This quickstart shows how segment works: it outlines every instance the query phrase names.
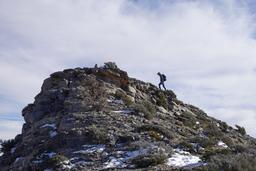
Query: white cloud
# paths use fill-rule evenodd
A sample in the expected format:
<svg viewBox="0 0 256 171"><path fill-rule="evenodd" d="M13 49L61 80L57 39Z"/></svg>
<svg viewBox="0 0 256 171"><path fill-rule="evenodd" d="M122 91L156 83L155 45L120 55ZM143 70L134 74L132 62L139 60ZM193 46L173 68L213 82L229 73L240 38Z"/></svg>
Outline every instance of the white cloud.
<svg viewBox="0 0 256 171"><path fill-rule="evenodd" d="M253 17L246 5L234 0L210 1L169 1L159 0L150 5L150 1L140 1L140 5L127 0L111 0L105 1L85 0L29 0L23 1L11 0L9 1L0 1L0 88L0 99L7 99L9 103L0 100L0 106L13 106L17 113L22 109L15 105L24 106L28 103L33 101L33 97L37 94L43 81L50 73L67 67L88 66L110 60L116 61L121 67L129 72L131 76L157 83L156 71L165 72L168 77L168 87L173 88L180 98L192 104L196 104L217 118L227 115L234 116L223 119L231 124L240 123L247 128L250 134L256 136L256 132L244 123L255 121L251 117L256 115L254 103L256 98L253 86L256 82L255 77L256 52L255 41L252 37L255 32ZM15 112L9 107L1 107L0 113ZM233 108L249 117L239 118L240 112L229 112Z"/></svg>
<svg viewBox="0 0 256 171"><path fill-rule="evenodd" d="M21 133L21 131L23 123L22 121L16 121L4 120L0 120L0 133L1 139L6 140L6 139L10 139L14 138L17 134Z"/></svg>

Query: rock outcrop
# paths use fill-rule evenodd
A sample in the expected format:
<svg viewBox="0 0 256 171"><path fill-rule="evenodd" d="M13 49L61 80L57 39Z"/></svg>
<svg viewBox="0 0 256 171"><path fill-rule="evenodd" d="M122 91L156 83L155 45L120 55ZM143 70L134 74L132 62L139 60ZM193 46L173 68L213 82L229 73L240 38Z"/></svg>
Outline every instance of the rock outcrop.
<svg viewBox="0 0 256 171"><path fill-rule="evenodd" d="M205 170L256 170L256 140L245 133L242 127L233 128L221 121L208 116L205 112L194 106L186 104L179 100L172 90L162 91L152 84L130 78L126 72L121 70L113 63L106 63L104 67L84 68L69 69L51 74L44 82L40 92L35 98L34 102L23 109L22 114L25 120L21 134L16 136L14 140L6 141L1 145L3 154L0 158L0 167L2 171L17 170L27 171L36 170L117 170Z"/></svg>

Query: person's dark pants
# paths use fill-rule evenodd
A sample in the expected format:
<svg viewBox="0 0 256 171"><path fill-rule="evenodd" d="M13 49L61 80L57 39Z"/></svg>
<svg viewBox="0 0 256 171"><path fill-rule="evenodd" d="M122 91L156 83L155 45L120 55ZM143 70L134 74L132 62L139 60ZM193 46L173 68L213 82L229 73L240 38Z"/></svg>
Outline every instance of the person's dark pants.
<svg viewBox="0 0 256 171"><path fill-rule="evenodd" d="M163 87L165 91L166 89L164 83L165 82L160 82L159 85L159 89L161 89L161 84Z"/></svg>

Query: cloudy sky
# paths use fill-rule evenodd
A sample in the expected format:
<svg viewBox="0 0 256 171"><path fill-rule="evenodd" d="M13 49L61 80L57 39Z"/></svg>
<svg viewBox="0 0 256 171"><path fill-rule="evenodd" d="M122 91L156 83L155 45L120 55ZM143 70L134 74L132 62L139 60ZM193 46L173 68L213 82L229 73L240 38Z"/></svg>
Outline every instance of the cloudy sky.
<svg viewBox="0 0 256 171"><path fill-rule="evenodd" d="M237 124L245 127L249 134L256 137L256 129L254 129L256 121L256 93L255 89L256 79L256 30L255 21L256 3L250 0L120 0L0 0L0 139L12 138L21 131L23 120L21 113L22 108L33 101L35 95L39 93L42 82L52 72L66 68L92 66L96 63L102 64L106 61L115 61L119 67L129 72L129 75L156 84L158 80L156 73L160 71L166 73L168 80L167 87L175 91L179 98L187 103L193 104L205 110L209 115L225 121L232 125Z"/></svg>

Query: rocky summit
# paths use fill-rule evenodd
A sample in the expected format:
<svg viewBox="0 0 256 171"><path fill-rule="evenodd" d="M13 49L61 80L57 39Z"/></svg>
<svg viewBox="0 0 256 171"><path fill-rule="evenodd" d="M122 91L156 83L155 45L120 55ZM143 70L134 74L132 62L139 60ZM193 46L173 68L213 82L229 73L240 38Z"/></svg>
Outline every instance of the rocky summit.
<svg viewBox="0 0 256 171"><path fill-rule="evenodd" d="M152 84L128 77L127 72L121 70L112 61L101 67L69 69L51 74L44 82L40 92L35 98L34 103L27 105L22 112L25 122L22 129L22 133L11 140L7 140L2 143L0 162L1 171L58 171L124 170L162 170L231 171L256 171L256 140L248 135L243 127L238 126L234 128L221 121L209 116L203 111L192 105L186 104L178 100L174 92L170 90L164 91Z"/></svg>

